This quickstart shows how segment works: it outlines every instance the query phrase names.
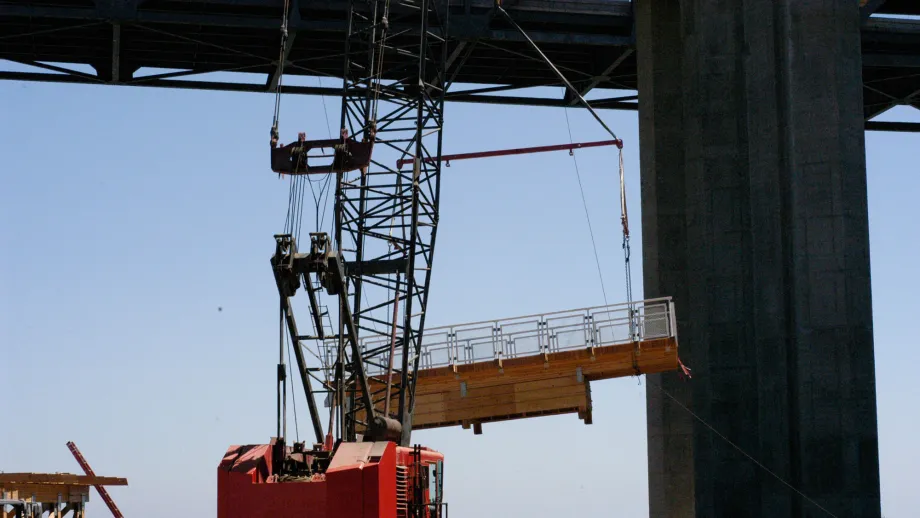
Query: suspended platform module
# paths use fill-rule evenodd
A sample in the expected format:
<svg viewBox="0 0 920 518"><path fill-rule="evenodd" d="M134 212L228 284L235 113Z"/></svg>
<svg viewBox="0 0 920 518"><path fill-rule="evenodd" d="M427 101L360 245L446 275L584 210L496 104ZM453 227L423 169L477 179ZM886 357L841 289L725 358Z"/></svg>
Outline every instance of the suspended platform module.
<svg viewBox="0 0 920 518"><path fill-rule="evenodd" d="M674 304L670 298L649 300L436 328L426 330L417 377L413 429L461 426L481 433L482 423L549 415L575 413L587 424L592 423L591 381L676 370L680 368ZM371 387L384 391L385 369L371 366L368 370ZM362 341L364 350L385 347L386 342L379 339ZM398 353L393 363L400 366L402 360ZM332 354L334 345L330 344L326 354Z"/></svg>

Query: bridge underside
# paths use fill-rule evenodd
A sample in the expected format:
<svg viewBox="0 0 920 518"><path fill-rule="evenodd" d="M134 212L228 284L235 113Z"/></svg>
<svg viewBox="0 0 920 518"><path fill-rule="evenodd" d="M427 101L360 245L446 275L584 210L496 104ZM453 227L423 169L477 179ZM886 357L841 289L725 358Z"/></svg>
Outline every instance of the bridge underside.
<svg viewBox="0 0 920 518"><path fill-rule="evenodd" d="M277 82L282 0L9 0L0 3L0 59L18 64L0 71L0 79L257 92L269 92ZM578 88L598 108L636 110L637 78L633 5L629 0L521 0L504 2L507 9ZM450 36L453 40L449 61L454 87L448 95L449 101L547 106L573 106L572 96L565 96L558 80L529 47L526 41L499 17L490 16L492 0L450 0ZM868 0L863 8L862 33L864 115L868 129L916 131L920 126L874 122L873 118L896 105L920 106L920 19L878 17L882 15L920 15L920 4L907 0ZM341 95L342 52L347 8L344 0L293 0L283 90L287 93ZM415 41L414 24L406 21L402 38ZM408 59L394 53L386 59Z"/></svg>

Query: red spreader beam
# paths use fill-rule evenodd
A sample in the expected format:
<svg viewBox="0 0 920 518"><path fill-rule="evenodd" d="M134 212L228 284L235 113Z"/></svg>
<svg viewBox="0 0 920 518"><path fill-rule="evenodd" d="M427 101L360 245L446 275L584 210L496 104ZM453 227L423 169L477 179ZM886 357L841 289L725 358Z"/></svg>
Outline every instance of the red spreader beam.
<svg viewBox="0 0 920 518"><path fill-rule="evenodd" d="M509 149L469 153L446 155L441 155L441 161L448 163L453 160L458 160L502 156L526 154L556 151L560 151L596 147L609 146L614 145L621 149L623 145L622 140L606 140L604 141L598 141L566 144ZM412 163L414 159L401 159L397 161L397 168L401 168ZM428 163L434 161L433 159L427 159Z"/></svg>
<svg viewBox="0 0 920 518"><path fill-rule="evenodd" d="M93 485L115 518L124 518L124 517L107 491L102 485ZM70 441L67 446L87 476L95 477L95 474L90 466L77 447L74 442Z"/></svg>

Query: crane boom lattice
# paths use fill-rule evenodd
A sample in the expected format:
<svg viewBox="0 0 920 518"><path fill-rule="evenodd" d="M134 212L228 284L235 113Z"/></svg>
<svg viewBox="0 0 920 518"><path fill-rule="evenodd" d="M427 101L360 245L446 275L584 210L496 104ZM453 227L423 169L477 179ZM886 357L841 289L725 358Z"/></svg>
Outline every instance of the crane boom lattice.
<svg viewBox="0 0 920 518"><path fill-rule="evenodd" d="M334 230L331 237L319 232L311 234L310 253L299 253L296 238L290 234L279 235L273 263L282 299L282 312L290 339L298 346L295 356L303 383L309 376L300 347L312 342L334 372L326 381L332 404L330 433L345 441L388 438L407 446L410 442L415 376L419 361L438 220L445 75L448 42L429 28L430 23L443 27L447 20L444 6L430 0L411 5L384 0L352 1L348 15L339 140L306 141L304 133L295 143L276 149L273 131L273 170L285 174L335 174ZM302 283L309 293L314 336L298 335L289 299ZM336 301L329 304L338 315L337 329L323 323L332 318L319 303L313 275ZM330 166L307 164L309 150L332 147L336 153ZM379 348L361 348L361 338L370 336L386 340ZM316 405L309 406L319 441L321 426ZM389 26L418 25L419 31L392 31ZM368 369L380 372L369 380ZM378 391L366 390L370 386L384 387ZM310 401L314 393L305 386Z"/></svg>
<svg viewBox="0 0 920 518"><path fill-rule="evenodd" d="M370 395L377 412L387 411L402 425L402 444L409 445L414 397L414 373L418 366L438 220L444 93L447 41L429 30L430 23L443 27L445 23L436 1L422 0L417 11L401 4L392 10L388 0L375 0L369 3L370 13L356 8L359 4L353 1L349 15L346 64L341 118L342 124L353 136L363 132L365 139L374 139L374 153L369 166L357 175L339 174L337 180L335 216L335 243L353 267L347 271L349 289L348 298L358 334L389 338L389 343L377 348L362 348L361 359L365 366L386 369L382 379L388 390ZM352 439L368 427L357 417L367 412L355 394L359 391L354 370L346 378L347 403L342 410L345 437ZM390 25L415 23L421 28L415 36L389 30ZM386 392L400 395L395 408L388 408ZM412 161L394 169L392 164L405 159ZM404 77L399 81L383 81L382 77ZM354 367L354 360L343 363Z"/></svg>

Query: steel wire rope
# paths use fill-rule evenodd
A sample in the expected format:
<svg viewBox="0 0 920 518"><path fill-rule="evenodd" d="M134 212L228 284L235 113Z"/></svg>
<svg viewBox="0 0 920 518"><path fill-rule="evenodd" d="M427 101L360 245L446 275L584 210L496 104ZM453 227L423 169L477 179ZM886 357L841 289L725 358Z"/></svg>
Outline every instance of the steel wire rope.
<svg viewBox="0 0 920 518"><path fill-rule="evenodd" d="M682 403L674 396L658 384L646 376L646 382L653 386L674 402L713 433L739 452L763 470L796 493L808 502L833 518L838 517L781 477L724 435L705 420ZM595 254L597 258L597 252L593 234L590 228L590 219L587 215L587 206L582 189L582 196L592 242L595 247ZM603 279L598 261L598 274L603 287ZM621 196L625 196L625 189L621 180ZM624 250L628 253L628 244L624 244ZM627 256L627 276L629 272L628 254ZM621 172L622 170L622 154L620 155ZM628 240L628 231L623 239ZM581 189L581 182L579 176L579 186ZM577 174L577 159L575 165ZM572 133L569 127L570 137ZM569 118L566 116L567 124Z"/></svg>
<svg viewBox="0 0 920 518"><path fill-rule="evenodd" d="M379 103L380 85L382 81L384 56L386 45L390 5L390 0L386 0L384 4L384 12L381 18L382 32L379 42L374 42L376 46L373 53L377 54L376 65L376 69L373 73L371 80L376 82L372 94L373 99L370 114L372 121L376 121L378 107Z"/></svg>
<svg viewBox="0 0 920 518"><path fill-rule="evenodd" d="M742 448L727 437L682 403L674 396L658 384L646 377L647 383L661 391L662 393L704 426L717 436L723 440L756 465L796 493L808 502L828 515L833 518L839 518L834 514L822 506L803 492L792 485L748 453Z"/></svg>
<svg viewBox="0 0 920 518"><path fill-rule="evenodd" d="M571 154L573 161L586 219L595 259L598 274L605 305L609 305L604 282L599 256L590 217L587 203L580 175L577 159L573 151ZM573 138L568 113L568 108L565 108L564 110L570 142L572 144Z"/></svg>
<svg viewBox="0 0 920 518"><path fill-rule="evenodd" d="M321 231L324 221L326 208L328 207L328 196L323 204L324 193L327 197L330 184L331 184L332 172L326 174L324 178L315 183L323 183L320 187L320 193L318 197L314 194L314 199L316 206L315 224L317 232ZM332 139L332 133L330 120L326 103L326 97L324 94L321 98L326 125L328 138ZM322 88L322 77L318 77L319 86ZM320 211L320 205L324 205L322 214ZM313 191L313 187L311 183L311 192Z"/></svg>
<svg viewBox="0 0 920 518"><path fill-rule="evenodd" d="M309 182L307 174L303 176L307 177L300 181L301 186L300 197L297 210L297 226L295 236L297 242L300 242L300 238L303 220L304 197L306 188L305 189L305 184L310 184L312 191L312 182Z"/></svg>
<svg viewBox="0 0 920 518"><path fill-rule="evenodd" d="M646 381L662 393L718 437L724 441L761 469L776 479L808 502L832 518L837 518L837 516L781 477L723 434L657 383L646 376ZM619 158L620 181L621 217L624 238L623 245L625 254L627 278L627 290L631 293L631 283L629 265L629 243L628 222L626 210L626 195L622 149ZM575 160L575 166L583 201L596 259L597 259L597 251L587 207L577 166L577 160ZM594 112L579 94L579 98L604 127L608 132L613 133ZM568 116L568 108L565 108L566 120L571 141L571 129ZM598 259L598 274L603 288L603 279ZM566 80L567 86L576 92ZM506 14L510 21L510 16Z"/></svg>
<svg viewBox="0 0 920 518"><path fill-rule="evenodd" d="M646 381L660 391L708 429L763 470L796 493L808 502L833 518L839 518L803 492L795 487L755 458L682 403L675 397L658 384L646 376ZM628 229L624 210L623 220L624 230L624 250L626 254L627 277L629 274L629 262ZM597 259L597 251L588 214L587 203L582 189L582 197L595 254ZM625 208L625 184L622 177L623 172L623 159L621 152L620 157L621 185L621 198ZM603 290L603 279L598 260L598 273ZM567 126L569 122L567 114L568 108L565 108ZM577 159L575 160L576 175L578 173ZM627 282L627 290L631 292L631 287ZM579 186L581 190L581 183L579 174ZM570 140L571 138L571 129L569 125Z"/></svg>
<svg viewBox="0 0 920 518"><path fill-rule="evenodd" d="M324 178L315 182L311 181L310 184L311 193L314 199L315 205L315 219L314 221L316 232L320 232L322 228L326 209L328 206L328 199L329 187L331 183L332 173L326 173ZM322 94L321 98L328 137L332 139L332 131L326 103L326 96ZM328 379L328 373L326 370L326 362L319 354L315 353L309 348L305 348L320 361L324 368L324 374ZM317 302L318 308L322 308L322 290L317 291ZM312 183L321 183L319 196L317 196ZM325 194L326 202L321 214L320 207ZM322 77L318 77L319 86L322 88ZM317 336L321 333L321 329L314 329ZM312 282L309 276L304 280L307 282ZM322 320L320 317L320 324L322 327ZM319 345L316 350L319 351ZM314 320L314 328L316 327Z"/></svg>
<svg viewBox="0 0 920 518"><path fill-rule="evenodd" d="M288 37L288 15L290 7L290 0L285 0L283 9L281 31L281 41L279 50L278 71L278 81L276 87L272 129L271 134L274 140L278 138L278 130L285 58L284 53ZM298 242L300 235L300 227L302 220L303 197L304 193L303 181L296 173L299 167L298 163L292 176L288 199L288 209L285 224L285 233L294 234L295 223L294 218L297 213L297 229L296 234ZM288 369L289 373L296 439L299 443L299 427L297 415L292 366L288 361ZM293 343L286 332L284 337L288 352L292 352ZM298 186L300 195L298 196Z"/></svg>
<svg viewBox="0 0 920 518"><path fill-rule="evenodd" d="M290 0L285 0L282 15L281 36L281 40L279 52L278 69L278 82L276 86L276 91L272 132L273 136L277 137L278 127L280 112L280 108L282 85L285 62L284 55L284 50L287 42L288 34L288 14L290 6Z"/></svg>
<svg viewBox="0 0 920 518"><path fill-rule="evenodd" d="M620 196L621 214L622 236L622 247L624 255L627 297L627 302L630 303L630 307L634 314L633 319L637 318L635 314L636 309L632 306L633 300L631 266L631 251L629 241L630 237L628 225L628 215L625 176L625 171L622 147L619 152L619 176Z"/></svg>

